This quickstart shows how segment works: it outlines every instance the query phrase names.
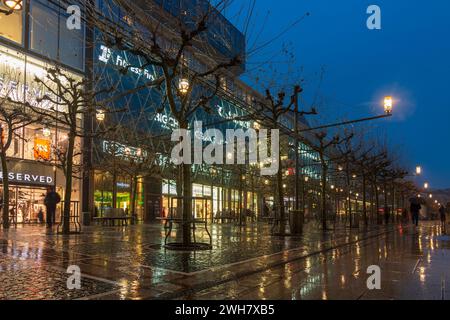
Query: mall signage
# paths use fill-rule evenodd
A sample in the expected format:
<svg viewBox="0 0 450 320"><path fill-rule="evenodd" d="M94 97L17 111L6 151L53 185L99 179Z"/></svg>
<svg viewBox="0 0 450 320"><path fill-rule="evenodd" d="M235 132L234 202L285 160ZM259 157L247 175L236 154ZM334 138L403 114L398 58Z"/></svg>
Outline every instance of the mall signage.
<svg viewBox="0 0 450 320"><path fill-rule="evenodd" d="M54 173L52 167L37 163L24 162L18 161L9 161L8 165L9 169L8 175L9 183L12 185L43 186L44 187L50 186L54 186ZM4 180L3 179L3 172L0 171L0 181Z"/></svg>
<svg viewBox="0 0 450 320"><path fill-rule="evenodd" d="M98 60L106 64L112 64L117 67L125 69L128 68L130 72L134 74L139 77L144 77L146 80L153 81L156 79L156 75L154 71L153 72L147 69L133 66L129 63L128 58L117 53L111 49L104 45L100 45L100 53L98 57Z"/></svg>
<svg viewBox="0 0 450 320"><path fill-rule="evenodd" d="M10 172L9 171L8 176L10 183L14 183L14 182L22 184L39 185L49 185L47 186L53 185L53 177L44 175L35 175L30 173L18 172ZM3 172L0 172L0 180L4 179L3 178Z"/></svg>

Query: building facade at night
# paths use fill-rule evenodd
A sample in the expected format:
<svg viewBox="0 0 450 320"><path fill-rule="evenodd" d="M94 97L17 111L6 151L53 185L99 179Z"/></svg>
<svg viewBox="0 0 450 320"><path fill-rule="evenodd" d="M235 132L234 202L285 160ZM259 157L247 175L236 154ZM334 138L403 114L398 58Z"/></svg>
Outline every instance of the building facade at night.
<svg viewBox="0 0 450 320"><path fill-rule="evenodd" d="M85 76L84 71L85 60L84 45L84 28L70 32L65 28L65 20L68 16L49 2L36 0L37 1L23 1L23 8L19 11L15 11L10 15L0 14L0 95L19 102L28 103L41 108L51 108L56 106L41 103L37 100L44 95L49 93L47 89L34 81L35 77L43 77L48 67L54 65L57 60L59 64L73 79L81 79ZM12 222L23 223L32 223L37 222L37 213L44 207L43 200L47 187L54 186L60 194L64 194L65 177L63 173L53 161L51 149L56 146L63 146L67 141L67 129L49 121L42 123L35 123L22 128L17 132L7 153L10 185L10 214ZM81 195L81 181L73 182L73 201L80 201ZM76 143L80 146L82 142L79 139ZM5 9L2 1L1 6Z"/></svg>
<svg viewBox="0 0 450 320"><path fill-rule="evenodd" d="M147 88L113 102L115 109L126 107L127 111L116 115L113 120L124 128L123 136L95 138L91 141L77 140L77 147L84 152L84 158L75 160L86 169L73 184L73 201L80 203L80 211L89 212L94 216L101 216L109 207L129 211L134 198L138 220L148 222L168 215L177 194L177 173L169 164L167 145L158 141L164 141L178 125L167 106L163 105L161 96L155 89ZM81 30L69 30L64 26L67 16L62 3L44 0L24 0L23 9L8 16L0 15L0 94L13 96L15 100L32 104L45 94L45 88L35 86L33 78L45 76L45 69L56 64L64 69L71 77L97 79L96 85L101 87L116 86L118 92L129 90L157 77L157 69L152 67L132 68L125 74L119 68L129 65L144 65L139 59L127 52L108 47L99 31L83 24ZM36 216L43 203L46 187L55 186L58 192L63 196L65 179L64 174L52 160L52 148L64 145L67 138L67 130L56 123L47 123L26 126L21 134L26 139L17 139L8 152L11 177L11 204L18 223L36 223ZM195 214L202 215L209 219L225 210L238 212L240 208L246 208L261 216L263 201L273 202L274 183L248 173L243 174L232 168L218 168L195 164L192 168L193 184L193 197L209 197L206 214L199 207ZM233 120L248 113L259 94L241 81L224 78L221 89L211 102L214 112L208 113L200 109L193 116L191 121L202 121L204 127L213 126L223 132L228 129L249 129L255 126L255 122ZM111 164L111 160L121 152L141 154L142 150L139 140L140 135L156 137L153 152L158 153L161 170L155 175L133 177ZM245 36L220 14L216 31L214 26L207 36L207 41L225 58L240 52L245 57ZM301 144L300 156L302 175L317 181L320 176L315 152L306 144ZM155 1L162 11L154 16L166 20L182 11L180 5L188 7L201 1ZM287 138L281 159L286 162L286 177L295 174L293 161L292 138ZM127 27L125 13L117 7L115 12L104 10L105 1L97 0L95 4L98 10L105 13L110 20L123 19L123 28ZM86 130L96 130L101 125L95 119L79 119L86 126ZM293 119L287 116L283 121L286 127L293 131L294 126ZM214 37L217 32L224 34L228 46ZM245 61L236 71L237 75L245 71ZM293 202L292 194L285 199L288 206ZM136 197L131 196L133 185L136 189ZM111 155L111 145L117 150ZM301 127L307 125L302 118ZM206 143L209 137L203 137ZM115 7L108 3L108 8Z"/></svg>

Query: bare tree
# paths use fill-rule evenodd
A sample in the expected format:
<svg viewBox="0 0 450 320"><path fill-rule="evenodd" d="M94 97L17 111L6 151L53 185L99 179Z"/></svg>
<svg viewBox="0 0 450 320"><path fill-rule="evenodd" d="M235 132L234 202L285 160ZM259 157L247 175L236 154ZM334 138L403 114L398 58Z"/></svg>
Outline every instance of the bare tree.
<svg viewBox="0 0 450 320"><path fill-rule="evenodd" d="M40 118L34 118L31 114L26 112L24 105L12 100L9 96L9 89L0 99L0 153L2 176L3 195L2 202L3 211L2 220L3 229L8 229L10 225L9 224L9 171L7 161L7 153L10 148L14 138L20 139L24 139L22 133L22 129L35 122L39 122Z"/></svg>
<svg viewBox="0 0 450 320"><path fill-rule="evenodd" d="M315 138L317 139L318 143L315 149L319 156L321 168L321 211L322 227L323 231L327 231L327 197L329 170L330 163L338 161L341 157L341 155L337 154L336 150L339 145L347 143L353 138L353 134L345 134L344 137L340 137L338 134L329 140L327 132L323 131L315 134Z"/></svg>
<svg viewBox="0 0 450 320"><path fill-rule="evenodd" d="M74 175L77 171L79 164L76 159L81 154L81 150L77 146L77 138L82 139L91 139L95 133L96 136L103 132L97 131L96 133L88 132L83 128L82 121L83 117L91 117L99 112L99 106L100 104L102 114L113 112L120 112L117 110L109 110L107 104L102 104L99 102L95 102L97 97L106 93L110 93L115 89L111 87L95 90L90 90L93 86L90 80L76 78L71 76L59 67L55 66L47 69L45 77L41 78L35 77L34 81L40 86L43 86L48 93L37 99L38 105L32 104L26 102L27 107L38 117L42 118L45 121L56 123L67 131L67 142L62 146L57 146L54 151L56 159L63 171L65 176L65 189L63 210L62 217L62 230L63 234L70 234L70 216ZM49 108L40 107L44 105L49 105Z"/></svg>
<svg viewBox="0 0 450 320"><path fill-rule="evenodd" d="M234 69L240 67L243 62L242 52L230 57L224 57L213 50L206 39L208 33L214 26L221 12L210 5L191 9L196 12L180 12L164 24L159 20L155 19L154 15L160 8L147 3L140 5L134 2L117 0L117 4L127 12L128 27L122 29L101 20L95 21L95 26L103 32L108 46L129 52L145 62L139 68L150 66L157 68L157 77L136 90L153 87L159 91L163 100L176 120L180 129L190 130L191 119L198 110L202 109L208 112L212 112L210 103L220 90L224 89L227 77L231 78L235 77ZM191 164L185 163L180 166L181 183L179 183L183 199L183 215L182 238L184 247L189 247L191 243L192 189ZM220 1L218 7L224 6L226 1ZM129 69L136 66L130 65L124 68Z"/></svg>
<svg viewBox="0 0 450 320"><path fill-rule="evenodd" d="M133 218L137 218L136 207L138 184L140 178L150 177L154 177L160 174L162 167L160 163L161 159L160 154L157 153L152 143L153 137L148 134L140 132L133 127L131 131L126 125L122 124L111 131L104 134L104 138L108 139L109 143L104 151L106 155L102 160L101 165L102 169L112 174L113 178L113 197L116 193L117 181L117 176L122 175L130 178L130 213ZM113 207L116 207L116 201L113 199Z"/></svg>

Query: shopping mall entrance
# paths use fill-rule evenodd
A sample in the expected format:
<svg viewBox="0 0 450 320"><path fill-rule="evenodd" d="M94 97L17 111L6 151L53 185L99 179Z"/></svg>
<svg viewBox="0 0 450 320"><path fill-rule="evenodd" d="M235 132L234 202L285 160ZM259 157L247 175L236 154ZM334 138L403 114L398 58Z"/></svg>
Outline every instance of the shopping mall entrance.
<svg viewBox="0 0 450 320"><path fill-rule="evenodd" d="M55 187L56 182L56 190L60 195L63 200L64 196L64 189L65 177L60 169L55 170L50 166L31 161L23 160L10 159L8 163L9 168L9 209L7 207L10 224L14 225L21 224L36 224L41 222L45 222L46 212L44 201L48 187ZM79 184L76 180L73 185L72 194L73 201L78 201L80 192ZM0 176L0 199L3 199L3 191L1 175ZM60 221L60 206L59 204L56 213L56 222ZM42 210L42 216L38 215L40 210Z"/></svg>
<svg viewBox="0 0 450 320"><path fill-rule="evenodd" d="M10 200L9 215L11 224L35 224L40 222L38 215L39 211L42 210L43 217L45 217L45 211L44 200L46 193L46 188L40 187L30 187L14 186L10 188Z"/></svg>

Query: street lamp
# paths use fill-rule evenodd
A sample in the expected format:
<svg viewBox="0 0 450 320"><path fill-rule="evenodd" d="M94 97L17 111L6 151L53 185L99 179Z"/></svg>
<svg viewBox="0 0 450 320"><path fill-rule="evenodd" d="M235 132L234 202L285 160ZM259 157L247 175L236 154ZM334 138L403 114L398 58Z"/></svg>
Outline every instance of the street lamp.
<svg viewBox="0 0 450 320"><path fill-rule="evenodd" d="M393 104L393 100L391 96L386 96L384 99L384 107L385 113L389 115L392 114Z"/></svg>
<svg viewBox="0 0 450 320"><path fill-rule="evenodd" d="M428 189L429 187L429 183L427 182L425 183L424 184L424 189Z"/></svg>
<svg viewBox="0 0 450 320"><path fill-rule="evenodd" d="M42 130L42 132L43 136L48 138L49 136L50 138L51 133L50 129L48 127L44 127Z"/></svg>
<svg viewBox="0 0 450 320"><path fill-rule="evenodd" d="M105 120L105 111L101 109L99 109L98 111L97 109L96 115L96 119L101 122Z"/></svg>
<svg viewBox="0 0 450 320"><path fill-rule="evenodd" d="M4 5L10 9L12 10L16 10L17 11L22 10L23 6L23 1L21 0L3 0Z"/></svg>
<svg viewBox="0 0 450 320"><path fill-rule="evenodd" d="M179 80L179 83L178 88L181 94L186 95L188 91L190 86L188 79L184 78L183 78Z"/></svg>
<svg viewBox="0 0 450 320"><path fill-rule="evenodd" d="M422 173L422 167L421 166L417 166L416 169L416 175L421 175Z"/></svg>

